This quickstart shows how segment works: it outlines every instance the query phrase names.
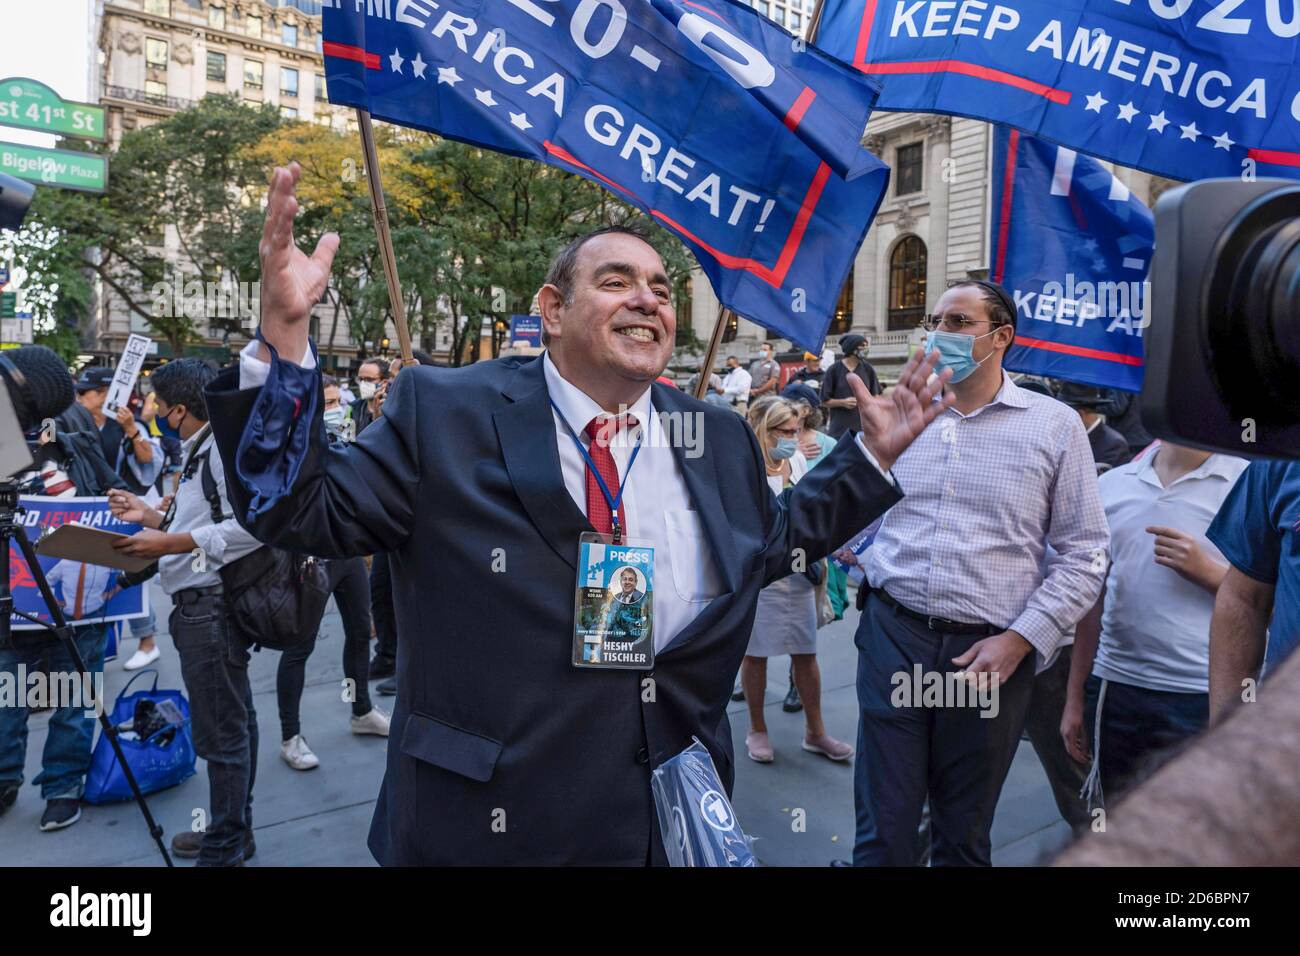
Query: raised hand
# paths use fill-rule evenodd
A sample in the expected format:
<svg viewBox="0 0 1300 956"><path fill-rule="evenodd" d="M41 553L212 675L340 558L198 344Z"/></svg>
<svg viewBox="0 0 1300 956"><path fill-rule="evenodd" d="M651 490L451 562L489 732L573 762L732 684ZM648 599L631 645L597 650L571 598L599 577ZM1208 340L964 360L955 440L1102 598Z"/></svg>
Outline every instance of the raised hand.
<svg viewBox="0 0 1300 956"><path fill-rule="evenodd" d="M872 396L864 382L854 373L846 377L854 395L861 425L863 442L884 471L890 469L899 456L936 416L952 404L955 398L951 393L935 400L952 374L948 368L931 380L939 356L937 352L924 356L918 351L903 365L897 385L886 396Z"/></svg>
<svg viewBox="0 0 1300 956"><path fill-rule="evenodd" d="M265 226L259 249L262 270L261 283L261 329L264 337L287 361L298 362L307 351L310 309L320 300L328 282L330 268L339 243L339 236L331 231L320 238L312 255L308 256L295 245L292 223L299 208L294 189L302 171L296 161L286 167L277 167L272 176L268 193ZM262 345L258 356L269 361L269 351Z"/></svg>

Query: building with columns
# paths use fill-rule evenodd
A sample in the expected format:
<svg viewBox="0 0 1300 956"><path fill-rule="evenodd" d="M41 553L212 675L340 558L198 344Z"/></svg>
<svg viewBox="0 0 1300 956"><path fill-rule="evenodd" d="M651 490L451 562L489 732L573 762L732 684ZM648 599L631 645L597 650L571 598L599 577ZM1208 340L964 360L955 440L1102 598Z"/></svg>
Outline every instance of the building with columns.
<svg viewBox="0 0 1300 956"><path fill-rule="evenodd" d="M863 145L891 167L891 180L884 200L859 252L826 337L831 349L840 336L852 330L870 338L872 362L886 372L904 361L920 320L951 281L964 278L987 278L990 266L991 179L993 127L981 121L944 115L877 111L868 123ZM717 322L718 302L702 272L693 280L692 325L696 337L707 342ZM791 346L755 324L734 317L723 341L735 343L728 351L753 355L761 341L773 339L778 352ZM1140 171L1119 167L1115 175L1143 200L1151 203L1165 182Z"/></svg>
<svg viewBox="0 0 1300 956"><path fill-rule="evenodd" d="M853 330L870 338L872 363L887 374L904 361L920 320L951 281L964 278L988 278L990 264L989 247L993 127L981 121L947 115L876 111L868 123L862 143L892 169L888 191L858 253L827 334L826 344L833 350L839 337ZM697 269L692 280L691 328L696 338L707 343L718 321L719 304L704 274ZM722 339L728 346L721 354L756 355L760 341L772 340L778 353L793 346L745 319L732 317ZM812 4L799 9L800 0L770 5L762 0L750 0L752 6L794 32L805 35ZM1129 168L1115 168L1116 176L1144 201L1150 204L1169 182ZM792 7L802 14L796 24Z"/></svg>
<svg viewBox="0 0 1300 956"><path fill-rule="evenodd" d="M340 131L356 131L355 112L327 103L322 47L321 3L317 0L96 0L95 19L98 70L92 71L92 97L107 109L106 130L110 145L116 149L125 132L156 123L214 93L238 93L249 106L275 105L283 117L324 124ZM130 332L151 335L149 326L108 289L102 287L94 337L96 350L111 355L120 353ZM248 337L206 329L205 343L197 343L192 352L220 359L242 345ZM178 237L169 226L159 253L185 270ZM345 323L341 323L336 350L345 365L363 344L350 340ZM316 322L330 314L329 306L319 306ZM371 343L370 352L379 351L379 343Z"/></svg>

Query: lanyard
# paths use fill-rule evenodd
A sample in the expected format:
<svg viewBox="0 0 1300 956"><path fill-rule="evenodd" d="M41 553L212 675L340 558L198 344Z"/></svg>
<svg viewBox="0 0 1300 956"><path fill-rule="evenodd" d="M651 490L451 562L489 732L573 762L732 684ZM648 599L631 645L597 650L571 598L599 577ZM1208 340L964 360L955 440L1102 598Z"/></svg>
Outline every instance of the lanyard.
<svg viewBox="0 0 1300 956"><path fill-rule="evenodd" d="M567 430L590 472L596 480L611 512L611 519L613 543L622 544L622 531L619 516L619 507L630 476L631 470L638 454L644 438L644 428L631 455L617 496L612 495L588 451L557 405L552 398L551 404L556 414Z"/></svg>

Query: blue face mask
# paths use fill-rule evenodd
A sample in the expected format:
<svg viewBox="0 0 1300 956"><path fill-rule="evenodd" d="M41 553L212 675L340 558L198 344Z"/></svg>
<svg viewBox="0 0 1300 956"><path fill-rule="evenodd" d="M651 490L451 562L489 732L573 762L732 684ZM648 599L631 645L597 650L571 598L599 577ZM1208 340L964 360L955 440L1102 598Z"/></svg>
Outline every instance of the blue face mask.
<svg viewBox="0 0 1300 956"><path fill-rule="evenodd" d="M928 333L925 346L925 354L938 351L940 359L935 369L936 373L946 369L951 369L953 373L950 383L958 383L971 375L992 353L983 360L977 362L973 358L973 344L975 340L993 334L992 332L979 336L972 336L936 330Z"/></svg>
<svg viewBox="0 0 1300 956"><path fill-rule="evenodd" d="M797 450L797 443L795 439L786 437L778 438L776 446L769 450L769 454L772 459L778 461L791 458Z"/></svg>
<svg viewBox="0 0 1300 956"><path fill-rule="evenodd" d="M179 440L181 437L178 429L170 424L169 420L170 410L167 417L160 414L155 416L155 423L162 436Z"/></svg>

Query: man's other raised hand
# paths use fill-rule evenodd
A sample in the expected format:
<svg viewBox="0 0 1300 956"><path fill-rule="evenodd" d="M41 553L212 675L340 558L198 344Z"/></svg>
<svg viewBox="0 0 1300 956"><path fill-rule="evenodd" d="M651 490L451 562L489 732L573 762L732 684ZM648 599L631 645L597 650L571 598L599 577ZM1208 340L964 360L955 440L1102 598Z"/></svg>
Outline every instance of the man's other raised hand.
<svg viewBox="0 0 1300 956"><path fill-rule="evenodd" d="M267 200L265 225L259 249L262 270L261 281L260 324L263 336L286 361L298 362L307 351L310 311L323 294L328 282L330 268L339 244L339 236L332 231L322 235L310 257L297 247L293 233L293 222L299 207L294 191L302 170L297 162L291 162L288 167L276 167L271 177ZM259 358L270 361L270 353L263 344L259 349Z"/></svg>
<svg viewBox="0 0 1300 956"><path fill-rule="evenodd" d="M856 399L864 444L884 470L889 470L900 455L937 415L953 403L955 397L950 393L936 400L953 373L946 368L938 377L933 374L940 355L936 352L925 355L918 351L909 358L901 371L898 383L886 396L872 396L864 382L855 374L848 375L846 379Z"/></svg>

